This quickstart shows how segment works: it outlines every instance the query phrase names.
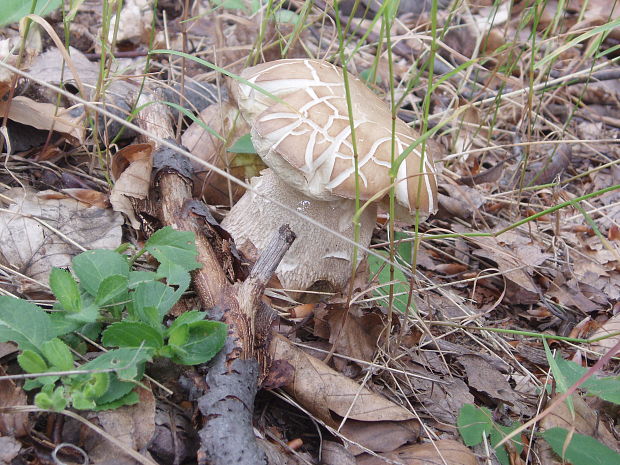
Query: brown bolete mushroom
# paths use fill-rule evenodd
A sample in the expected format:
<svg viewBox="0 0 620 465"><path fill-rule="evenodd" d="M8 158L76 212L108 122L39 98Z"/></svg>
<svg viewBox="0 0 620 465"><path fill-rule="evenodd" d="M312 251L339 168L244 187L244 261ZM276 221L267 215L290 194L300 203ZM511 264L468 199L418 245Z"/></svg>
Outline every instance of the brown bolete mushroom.
<svg viewBox="0 0 620 465"><path fill-rule="evenodd" d="M240 76L276 97L279 101L242 82L231 82L231 92L243 116L251 127L251 138L257 152L269 168L250 181L256 192L247 192L232 209L222 224L231 234L242 251L262 250L274 230L286 222L296 234L297 239L275 271L284 289L305 290L320 282L336 290L344 287L351 275L353 245L269 201L274 199L353 240L354 235L353 219L355 212L355 168L349 116L342 69L327 62L309 59L283 59L245 69ZM349 82L358 156L359 196L362 201L384 197L389 192L392 140L396 158L417 139L417 132L397 118L394 138L392 134L392 115L386 104L380 99L360 80L351 76ZM420 153L414 149L399 167L395 182L395 198L398 209L407 218L415 217L416 209L423 219L436 210L437 190L434 166L429 151L437 150L432 142L427 147L423 164ZM361 213L359 244L368 248L376 220L376 202Z"/></svg>

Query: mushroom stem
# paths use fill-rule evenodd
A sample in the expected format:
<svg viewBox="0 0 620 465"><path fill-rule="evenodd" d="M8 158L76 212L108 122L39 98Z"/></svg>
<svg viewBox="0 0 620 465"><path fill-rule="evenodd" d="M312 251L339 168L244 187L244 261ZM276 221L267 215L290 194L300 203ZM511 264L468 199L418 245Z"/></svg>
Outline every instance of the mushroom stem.
<svg viewBox="0 0 620 465"><path fill-rule="evenodd" d="M270 168L251 180L255 193L249 191L236 203L222 223L223 227L232 235L238 248L248 256L254 256L265 247L273 232L281 225L287 223L296 235L297 239L287 253L276 270L276 275L285 290L302 291L312 288L316 290L342 290L351 276L352 267L353 245L273 203L268 198L276 199L330 229L352 239L354 235L353 217L355 213L355 202L349 199L340 199L333 201L321 201L309 198L286 185ZM376 206L372 204L364 210L360 218L359 244L364 247L369 246L376 219ZM366 255L358 248L358 262Z"/></svg>

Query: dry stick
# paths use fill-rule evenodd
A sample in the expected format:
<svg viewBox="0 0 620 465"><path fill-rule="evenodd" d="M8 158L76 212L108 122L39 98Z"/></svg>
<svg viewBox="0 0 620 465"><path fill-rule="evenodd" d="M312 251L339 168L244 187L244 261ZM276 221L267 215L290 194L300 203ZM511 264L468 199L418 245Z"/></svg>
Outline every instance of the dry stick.
<svg viewBox="0 0 620 465"><path fill-rule="evenodd" d="M192 184L190 179L177 171L167 169L159 175L157 180L161 202L159 206L161 210L160 214L162 223L172 226L176 229L194 232L198 255L203 266L193 274L193 282L203 305L207 309L216 306L224 290L228 285L228 281L214 251L204 234L203 224L187 211L187 202L192 199ZM168 106L160 103L154 103L158 93L154 90L154 95L141 96L138 106L144 106L140 112L136 121L138 126L160 139L174 141L174 132L171 125L171 115ZM154 157L175 157L174 153L161 145L154 139L141 135L139 141L154 144ZM185 159L180 154L178 160ZM161 101L165 100L162 94Z"/></svg>
<svg viewBox="0 0 620 465"><path fill-rule="evenodd" d="M206 377L208 392L197 401L206 423L200 432L201 442L198 461L218 465L230 464L251 465L290 461L279 449L274 449L267 443L258 444L252 424L253 404L260 380L264 378L268 365L268 350L271 340L271 324L277 315L261 301L266 284L295 238L288 225L281 227L260 257L247 280L242 284L234 286L228 282L214 250L204 234L204 224L190 210L196 203L192 197L191 168L186 166L187 159L156 143L147 136L142 136L142 141L155 144L154 165L161 166L155 180L160 195L159 214L162 223L180 229L194 232L198 254L198 261L204 266L193 275L195 289L211 318L224 320L229 326L229 333L225 346L215 358ZM141 97L138 125L161 139L172 139L171 115L167 106L156 102L156 90L153 95Z"/></svg>

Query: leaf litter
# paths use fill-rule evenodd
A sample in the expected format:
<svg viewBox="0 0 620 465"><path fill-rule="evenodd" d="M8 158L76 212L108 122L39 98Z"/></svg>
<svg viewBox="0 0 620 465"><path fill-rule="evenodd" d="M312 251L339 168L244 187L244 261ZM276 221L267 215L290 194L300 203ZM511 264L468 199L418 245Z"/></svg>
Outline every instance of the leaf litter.
<svg viewBox="0 0 620 465"><path fill-rule="evenodd" d="M618 7L611 0L568 1L561 11L557 2L547 2L534 23L526 21L531 2L439 2L438 27L447 31L434 65L443 74L473 57L471 65L443 80L433 93L430 122L462 107L466 111L435 138L450 152L441 164L440 212L419 228L423 237L415 254L417 270L398 274L390 287L388 267L372 283L365 263L353 280L354 295L308 294L311 304L292 302L275 285L268 300L282 317L273 359L287 362L275 378L299 407L287 406L291 415L306 415L305 431L265 410L260 425L285 442L304 437L303 453L316 460L321 443L316 428L326 435L323 445L332 447L332 463L477 464L475 453L461 444L456 420L466 404L492 408L494 422L504 428L534 416L541 401L551 401L555 385L547 386L550 362L536 333L581 339L609 337L590 344L549 340L558 355L586 366L617 344L620 288L620 189L611 190L581 201L573 200L620 184L617 143L620 117L614 50L601 55L618 38L618 25L579 41L569 39L618 19ZM252 2L194 2L191 14L161 1L172 16L164 33L159 15L153 32L150 2L128 1L121 12L114 61L101 75L101 11L88 4L79 5L70 28L70 67L56 47L30 48L22 67L40 82L20 80L8 104L14 75L0 66L0 112L10 120L4 144L0 222L2 289L11 294L49 300L46 281L52 267L67 268L80 249L117 248L122 241L140 244L155 226L145 207L152 197L152 148L133 139L135 133L102 116L89 120L90 114L65 96L60 99L39 82L65 85L128 120L144 77L148 88L164 85L178 93L178 106L193 108L179 82L211 84L219 97L227 95L221 76L191 61L151 56L153 76L144 74L148 47L188 50L237 74L252 60L278 59L284 42L287 57L329 56L337 39L333 10L318 1L305 12L303 2L290 2L286 10L306 24L271 19L263 23ZM195 113L201 124L176 116L179 140L197 155L244 181L263 169L259 160L226 151L248 130L224 100ZM132 450L144 450L155 433L156 409L170 391L175 403L191 410L189 429L199 427L191 391L201 385L197 372L185 371L165 388L138 389L144 403L99 413L97 423ZM429 33L430 11L401 0L395 31L402 39L394 48L395 93L404 100L398 116L417 124L428 76L416 83L412 57L426 56L429 46L415 35ZM618 452L617 410L597 397L573 395L574 413L567 405L545 416L538 427L546 431L559 426L594 438ZM194 196L203 198L219 220L244 190L194 161ZM374 26L362 48L349 43L349 71L359 76L372 68L380 27L357 17L358 32ZM45 430L22 414L0 413L2 436L20 438L33 427L40 436L62 426L50 416ZM559 457L544 440L527 436L532 453L507 450L512 463L556 463ZM98 463L119 456L96 434L74 439ZM0 57L10 65L17 65L18 30L10 24L0 31ZM18 384L3 379L2 407L25 404L28 399ZM387 57L381 54L374 89L387 100ZM390 234L381 211L373 247L386 249ZM395 253L400 265L411 263L412 248L399 246ZM408 318L389 309L389 288L399 294L393 306L403 311L409 301ZM19 453L19 441L0 447L9 462ZM4 370L15 369L10 348L0 359ZM178 445L156 450L159 457L176 457ZM395 226L411 244L415 238L410 225ZM530 34L550 41L532 52ZM475 446L477 456L496 460L494 452ZM352 2L340 2L343 14L356 16ZM607 374L617 373L617 361L604 368ZM61 28L60 16L51 15L49 22ZM537 75L543 63L552 66ZM376 14L374 2L364 2Z"/></svg>

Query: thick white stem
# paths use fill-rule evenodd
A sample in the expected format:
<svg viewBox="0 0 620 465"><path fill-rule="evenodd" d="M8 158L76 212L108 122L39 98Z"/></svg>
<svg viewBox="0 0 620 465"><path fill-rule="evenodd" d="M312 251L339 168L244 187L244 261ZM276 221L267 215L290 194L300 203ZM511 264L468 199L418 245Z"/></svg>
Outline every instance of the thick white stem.
<svg viewBox="0 0 620 465"><path fill-rule="evenodd" d="M352 239L354 235L353 216L355 212L354 201L346 199L331 201L321 201L310 199L289 187L269 169L263 171L260 176L252 179L251 184L261 196L248 192L238 201L221 224L234 238L238 248L251 256L263 249L274 231L284 224L288 224L298 237L277 268L276 274L285 290L306 290L318 282L326 282L335 290L343 289L351 276L352 266L353 245L342 240L315 225L266 199L273 198L306 215L330 229ZM376 219L376 206L373 205L365 209L360 219L360 244L365 247L369 246ZM366 255L358 249L358 263Z"/></svg>

